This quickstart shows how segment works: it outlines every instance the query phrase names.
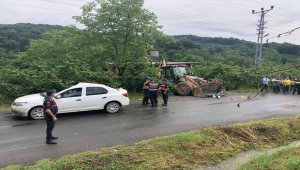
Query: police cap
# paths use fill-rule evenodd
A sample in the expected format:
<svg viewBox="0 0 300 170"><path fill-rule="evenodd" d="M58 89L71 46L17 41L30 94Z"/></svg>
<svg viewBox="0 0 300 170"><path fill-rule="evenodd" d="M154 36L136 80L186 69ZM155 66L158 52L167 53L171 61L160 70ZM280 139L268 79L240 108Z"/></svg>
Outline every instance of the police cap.
<svg viewBox="0 0 300 170"><path fill-rule="evenodd" d="M50 96L54 93L56 93L56 89L48 89L46 93L47 93L47 96Z"/></svg>

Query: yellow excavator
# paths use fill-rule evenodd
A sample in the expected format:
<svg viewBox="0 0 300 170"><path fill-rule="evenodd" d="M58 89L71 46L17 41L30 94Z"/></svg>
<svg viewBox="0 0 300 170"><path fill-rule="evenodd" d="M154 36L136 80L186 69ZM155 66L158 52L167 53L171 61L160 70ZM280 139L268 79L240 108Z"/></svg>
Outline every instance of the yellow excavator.
<svg viewBox="0 0 300 170"><path fill-rule="evenodd" d="M209 81L199 77L193 76L191 72L193 64L198 64L198 62L167 62L163 60L159 63L160 73L159 77L167 79L169 81L174 82L177 86L176 91L175 93L181 96L185 96L210 97L214 97L219 98L224 95L224 88L223 81L218 79L213 79ZM187 72L187 68L189 68L189 73Z"/></svg>

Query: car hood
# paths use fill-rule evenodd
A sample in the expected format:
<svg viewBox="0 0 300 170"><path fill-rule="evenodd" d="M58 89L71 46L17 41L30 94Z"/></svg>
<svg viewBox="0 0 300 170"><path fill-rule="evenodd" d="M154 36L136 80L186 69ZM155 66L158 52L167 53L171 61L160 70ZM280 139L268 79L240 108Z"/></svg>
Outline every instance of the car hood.
<svg viewBox="0 0 300 170"><path fill-rule="evenodd" d="M43 101L44 97L39 94L31 94L33 95L28 95L20 97L15 100L15 102L30 102L28 103L38 101Z"/></svg>

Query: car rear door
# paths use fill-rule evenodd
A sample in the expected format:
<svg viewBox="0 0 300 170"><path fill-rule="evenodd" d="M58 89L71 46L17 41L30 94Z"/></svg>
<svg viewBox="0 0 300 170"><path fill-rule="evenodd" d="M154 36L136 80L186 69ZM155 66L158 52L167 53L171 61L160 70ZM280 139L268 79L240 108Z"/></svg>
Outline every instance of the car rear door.
<svg viewBox="0 0 300 170"><path fill-rule="evenodd" d="M92 110L96 110L103 109L105 105L109 100L109 96L108 92L110 92L104 87L86 87L86 94L84 103L87 108L87 109Z"/></svg>

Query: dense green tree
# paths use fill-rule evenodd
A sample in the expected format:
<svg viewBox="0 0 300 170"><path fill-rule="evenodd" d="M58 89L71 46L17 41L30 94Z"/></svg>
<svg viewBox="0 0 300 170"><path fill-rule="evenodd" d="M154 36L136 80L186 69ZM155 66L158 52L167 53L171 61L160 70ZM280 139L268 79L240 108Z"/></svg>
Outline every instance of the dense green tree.
<svg viewBox="0 0 300 170"><path fill-rule="evenodd" d="M162 50L162 53L166 53L171 61L189 61L193 58L193 61L202 61L203 63L211 65L217 62L221 62L227 64L233 64L250 67L253 63L255 52L256 44L253 42L230 38L218 38L200 37L192 35L182 35L174 37L178 40L176 42L171 44L165 45L160 45L160 49ZM300 59L300 46L286 43L282 44L273 43L263 45L262 61L263 66L271 63L276 64L292 64L299 63Z"/></svg>
<svg viewBox="0 0 300 170"><path fill-rule="evenodd" d="M138 72L141 71L136 69L143 69L146 65L150 63L149 60L148 51L154 47L155 43L155 39L160 33L158 31L159 27L157 23L157 19L154 14L143 8L144 0L96 0L93 2L89 3L82 8L83 11L81 16L76 16L75 19L86 26L86 30L96 33L99 33L102 44L105 46L105 50L103 54L105 57L102 61L110 64L117 71L120 81L124 83L126 76L129 75L129 70L134 69Z"/></svg>
<svg viewBox="0 0 300 170"><path fill-rule="evenodd" d="M18 58L13 62L11 66L1 70L0 79L0 94L12 97L18 96L24 94L44 91L48 88L53 87L60 89L62 89L82 81L95 82L100 81L104 83L110 84L110 81L114 75L97 68L97 63L101 65L100 61L97 60L99 55L101 55L103 48L101 45L90 44L93 40L93 35L88 32L74 28L66 28L65 30L59 31L52 31L45 34L44 39L31 41L32 42L29 48L26 52L20 54Z"/></svg>
<svg viewBox="0 0 300 170"><path fill-rule="evenodd" d="M12 98L26 94L44 91L51 86L60 89L68 87L81 81L102 83L113 86L122 83L129 90L140 90L144 77L155 76L158 71L156 67L150 63L159 59L151 59L148 54L149 50L159 50L162 57L170 61L196 61L200 63L193 71L195 75L208 79L215 78L223 79L227 90L242 88L254 88L259 84L263 75L271 77L285 76L299 77L300 72L292 66L300 63L300 46L286 43L282 44L273 43L263 44L262 65L258 74L252 66L255 49L255 43L236 39L199 37L191 35L186 35L170 37L165 35L158 31L159 27L154 14L142 8L143 0L98 0L84 6L82 16L74 17L87 27L83 30L72 27L65 28L40 25L35 26L31 24L0 25L0 97ZM42 35L43 31L47 31L55 29Z"/></svg>
<svg viewBox="0 0 300 170"><path fill-rule="evenodd" d="M43 25L39 24L40 25L32 24L23 24L22 23L18 24L8 25L0 24L0 68L8 65L15 59L17 54L20 52L24 51L28 48L29 44L32 39L38 39L42 38L43 33L53 29L61 29L64 27L60 26Z"/></svg>

